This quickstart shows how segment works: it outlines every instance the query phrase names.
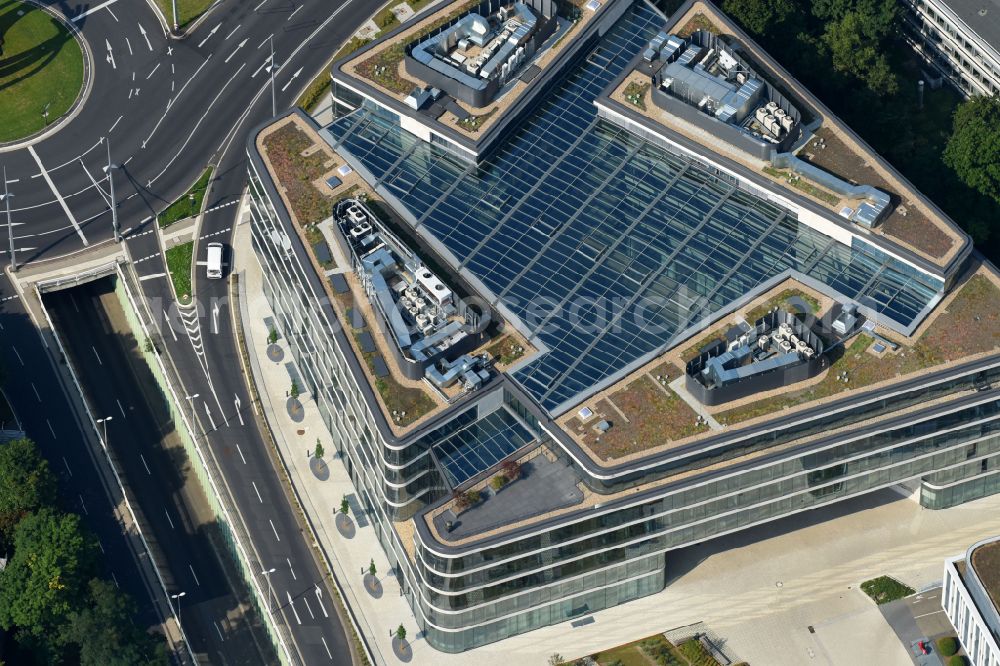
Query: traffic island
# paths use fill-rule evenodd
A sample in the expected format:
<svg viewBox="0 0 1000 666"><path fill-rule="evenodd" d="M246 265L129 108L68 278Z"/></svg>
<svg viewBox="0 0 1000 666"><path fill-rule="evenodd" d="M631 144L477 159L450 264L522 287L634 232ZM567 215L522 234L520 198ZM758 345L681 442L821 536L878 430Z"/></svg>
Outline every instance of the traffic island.
<svg viewBox="0 0 1000 666"><path fill-rule="evenodd" d="M0 31L3 41L0 57L0 107L3 111L0 126L0 145L9 144L41 134L64 117L69 115L83 97L84 85L90 70L81 37L76 29L54 10L49 10L28 2L9 1L0 3Z"/></svg>

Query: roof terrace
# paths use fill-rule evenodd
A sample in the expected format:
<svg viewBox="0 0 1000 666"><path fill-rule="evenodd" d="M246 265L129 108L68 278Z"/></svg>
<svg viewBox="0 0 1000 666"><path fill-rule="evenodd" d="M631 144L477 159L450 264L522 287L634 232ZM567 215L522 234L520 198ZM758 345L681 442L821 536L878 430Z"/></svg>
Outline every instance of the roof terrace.
<svg viewBox="0 0 1000 666"><path fill-rule="evenodd" d="M490 129L502 123L505 116L529 96L578 46L578 39L590 31L593 20L608 6L622 0L513 0L454 0L428 11L412 24L394 31L334 65L333 76L341 84L365 97L370 97L408 118L408 127L429 140L431 130L454 142L474 156L488 148Z"/></svg>

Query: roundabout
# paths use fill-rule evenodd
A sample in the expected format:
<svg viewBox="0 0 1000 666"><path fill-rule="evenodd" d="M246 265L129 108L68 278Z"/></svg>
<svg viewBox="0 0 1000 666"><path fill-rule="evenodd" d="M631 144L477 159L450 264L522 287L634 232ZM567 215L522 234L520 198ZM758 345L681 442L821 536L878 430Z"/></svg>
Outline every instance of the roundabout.
<svg viewBox="0 0 1000 666"><path fill-rule="evenodd" d="M0 101L4 122L0 124L0 146L30 139L46 133L72 114L84 99L92 69L89 65L89 56L79 31L57 13L35 4L18 0L3 0L0 4L0 37L3 41L0 57Z"/></svg>

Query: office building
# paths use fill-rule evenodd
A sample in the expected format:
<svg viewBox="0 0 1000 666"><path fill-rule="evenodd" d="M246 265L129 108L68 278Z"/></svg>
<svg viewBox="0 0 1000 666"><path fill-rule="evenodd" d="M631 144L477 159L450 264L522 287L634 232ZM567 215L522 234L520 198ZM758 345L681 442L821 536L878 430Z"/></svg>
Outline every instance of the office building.
<svg viewBox="0 0 1000 666"><path fill-rule="evenodd" d="M964 555L945 561L942 595L942 605L949 620L955 628L961 645L973 666L1000 666L1000 536L978 542L970 547Z"/></svg>
<svg viewBox="0 0 1000 666"><path fill-rule="evenodd" d="M493 137L491 150L472 159L426 134L442 131L401 100L373 93L349 75L351 56L333 67L340 116L310 134L365 185L328 209L348 237L343 210L363 205L394 238L385 284L364 288L379 243L366 243L350 271L330 273L310 249L310 224L289 213L290 185L277 176L264 127L249 145L254 245L265 274L266 292L311 393L323 413L429 645L455 653L656 593L667 583L673 550L898 483L917 483L923 505L940 509L1000 490L1000 278L960 229L724 16L707 3L688 1L669 20L643 2L607 0L582 7L601 27L572 33L559 46L577 55L553 66L551 85L533 91L532 103ZM404 303L400 333L392 331L388 292L415 304L418 258L467 310L459 323L472 338L436 356L420 378L400 368L415 357L391 340L427 334ZM441 374L470 372L444 386L428 370ZM679 61L695 45L697 59Z"/></svg>

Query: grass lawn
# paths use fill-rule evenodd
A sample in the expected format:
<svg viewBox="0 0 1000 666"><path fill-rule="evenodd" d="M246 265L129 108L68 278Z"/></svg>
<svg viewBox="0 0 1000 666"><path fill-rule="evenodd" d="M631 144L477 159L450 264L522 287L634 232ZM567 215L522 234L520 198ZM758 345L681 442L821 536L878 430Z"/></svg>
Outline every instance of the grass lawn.
<svg viewBox="0 0 1000 666"><path fill-rule="evenodd" d="M179 302L183 304L189 303L191 299L192 265L194 241L180 244L166 250L166 262Z"/></svg>
<svg viewBox="0 0 1000 666"><path fill-rule="evenodd" d="M178 13L177 20L179 27L184 27L198 18L202 14L213 4L214 0L176 0ZM157 4L163 13L167 20L168 25L172 28L173 20L173 5L172 0L156 0Z"/></svg>
<svg viewBox="0 0 1000 666"><path fill-rule="evenodd" d="M877 578L866 581L861 584L861 589L878 604L883 604L900 599L913 594L915 591L911 588L888 576L882 576Z"/></svg>
<svg viewBox="0 0 1000 666"><path fill-rule="evenodd" d="M16 1L0 0L0 33L5 40L0 65L0 142L10 142L37 132L66 113L77 99L83 84L84 64L81 46L64 25L36 6ZM48 121L41 115L48 105Z"/></svg>
<svg viewBox="0 0 1000 666"><path fill-rule="evenodd" d="M169 206L157 216L158 223L161 228L165 228L177 221L196 215L200 212L203 200L213 173L213 167L208 167L192 188Z"/></svg>

